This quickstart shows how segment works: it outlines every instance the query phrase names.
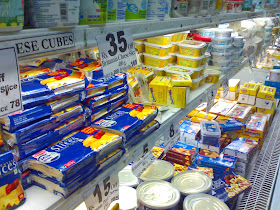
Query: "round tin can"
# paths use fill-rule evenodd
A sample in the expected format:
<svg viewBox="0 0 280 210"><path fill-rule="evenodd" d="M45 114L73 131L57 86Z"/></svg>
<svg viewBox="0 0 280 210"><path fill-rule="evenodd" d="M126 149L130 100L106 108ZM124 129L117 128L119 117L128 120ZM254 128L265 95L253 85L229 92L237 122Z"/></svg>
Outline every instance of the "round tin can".
<svg viewBox="0 0 280 210"><path fill-rule="evenodd" d="M199 210L204 209L223 210L229 210L228 206L223 202L217 198L213 196L201 193L197 193L188 196L184 199L183 208L185 210Z"/></svg>
<svg viewBox="0 0 280 210"><path fill-rule="evenodd" d="M185 196L196 193L211 193L213 184L212 180L210 176L202 172L198 171L185 171L175 175L171 181L172 184Z"/></svg>
<svg viewBox="0 0 280 210"><path fill-rule="evenodd" d="M137 187L139 183L138 178L134 175L132 171L132 167L129 165L127 166L122 170L118 173L119 183L120 186L135 187Z"/></svg>
<svg viewBox="0 0 280 210"><path fill-rule="evenodd" d="M175 171L173 165L170 163L166 161L160 160L155 160L142 174L139 178L145 181L152 180L161 180L170 181L173 176Z"/></svg>
<svg viewBox="0 0 280 210"><path fill-rule="evenodd" d="M149 180L151 181L146 181L139 185L136 191L138 201L141 209L164 209L177 210L177 206L180 200L180 192L171 184L165 181L159 180Z"/></svg>

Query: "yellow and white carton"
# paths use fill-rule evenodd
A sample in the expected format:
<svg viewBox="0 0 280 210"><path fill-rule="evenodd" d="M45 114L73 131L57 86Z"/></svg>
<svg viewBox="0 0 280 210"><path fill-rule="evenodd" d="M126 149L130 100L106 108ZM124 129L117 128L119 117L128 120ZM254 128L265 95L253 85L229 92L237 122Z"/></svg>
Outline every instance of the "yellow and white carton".
<svg viewBox="0 0 280 210"><path fill-rule="evenodd" d="M187 97L188 94L189 96L190 88L188 87L178 87L172 86L172 85L171 81L168 86L167 101L167 105L178 108L185 108Z"/></svg>
<svg viewBox="0 0 280 210"><path fill-rule="evenodd" d="M157 76L150 82L149 87L149 101L151 102L160 104L165 105L167 104L167 98L168 86L170 82L170 77L158 76Z"/></svg>
<svg viewBox="0 0 280 210"><path fill-rule="evenodd" d="M256 97L259 89L259 85L258 84L250 83L246 83L240 88L239 93L239 97L238 102L251 105L255 105Z"/></svg>
<svg viewBox="0 0 280 210"><path fill-rule="evenodd" d="M259 108L270 109L272 108L273 104L273 100L276 92L276 88L262 85L260 88L259 92L258 92L255 106Z"/></svg>
<svg viewBox="0 0 280 210"><path fill-rule="evenodd" d="M270 109L261 108L257 108L257 112L261 113L270 114L273 116L275 112L276 105L276 101L273 101L272 108Z"/></svg>
<svg viewBox="0 0 280 210"><path fill-rule="evenodd" d="M223 94L223 87L219 88L218 91L220 93L220 97L225 99L234 101L238 99L239 95L240 85L240 79L231 79L228 81L229 85L229 91L227 95L225 97Z"/></svg>

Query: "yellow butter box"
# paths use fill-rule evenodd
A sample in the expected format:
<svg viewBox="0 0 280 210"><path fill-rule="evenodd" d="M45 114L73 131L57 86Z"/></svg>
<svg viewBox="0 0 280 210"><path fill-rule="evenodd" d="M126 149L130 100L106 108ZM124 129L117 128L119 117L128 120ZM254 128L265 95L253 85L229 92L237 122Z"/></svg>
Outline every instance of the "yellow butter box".
<svg viewBox="0 0 280 210"><path fill-rule="evenodd" d="M273 100L276 92L276 88L271 87L267 86L263 86L265 85L261 86L259 91L257 95L258 98L268 99L269 100Z"/></svg>
<svg viewBox="0 0 280 210"><path fill-rule="evenodd" d="M187 87L176 87L172 86L171 81L168 86L167 101L167 105L178 108L185 108L186 103L186 99Z"/></svg>
<svg viewBox="0 0 280 210"><path fill-rule="evenodd" d="M246 83L240 88L239 93L242 94L251 95L256 96L258 92L259 86L258 84L248 83Z"/></svg>
<svg viewBox="0 0 280 210"><path fill-rule="evenodd" d="M229 81L228 79L229 91L231 92L235 92L239 91L240 87L240 79L230 79ZM222 87L218 89L218 92L223 90L223 87Z"/></svg>
<svg viewBox="0 0 280 210"><path fill-rule="evenodd" d="M187 117L190 118L194 117L198 112L197 110L192 110L191 112L187 114Z"/></svg>
<svg viewBox="0 0 280 210"><path fill-rule="evenodd" d="M277 102L273 101L273 104L271 109L257 108L257 112L263 113L270 114L273 116L275 111L276 103Z"/></svg>
<svg viewBox="0 0 280 210"><path fill-rule="evenodd" d="M204 118L202 119L212 120L216 119L217 115L213 114L209 114L211 113L207 114L206 112L201 111L199 112L195 115L195 117Z"/></svg>
<svg viewBox="0 0 280 210"><path fill-rule="evenodd" d="M190 76L188 75L174 75L172 76L171 77L171 84L174 88L176 86L187 87L191 87L192 85L192 80Z"/></svg>
<svg viewBox="0 0 280 210"><path fill-rule="evenodd" d="M167 98L168 86L170 82L170 77L158 76L157 76L150 82L149 87L149 101L151 102L160 104L165 105L167 104Z"/></svg>

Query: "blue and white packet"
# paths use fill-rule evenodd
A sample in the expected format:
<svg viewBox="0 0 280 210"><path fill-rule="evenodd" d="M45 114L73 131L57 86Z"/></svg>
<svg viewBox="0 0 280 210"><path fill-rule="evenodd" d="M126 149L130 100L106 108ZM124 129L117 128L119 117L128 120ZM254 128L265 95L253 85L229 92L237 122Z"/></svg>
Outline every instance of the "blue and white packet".
<svg viewBox="0 0 280 210"><path fill-rule="evenodd" d="M40 172L47 176L55 179L59 181L65 181L74 174L80 171L85 166L89 164L93 167L99 161L107 155L118 148L122 146L122 137L118 135L113 134L104 132L91 127L86 127L79 132L73 135L68 138L61 141L56 144L49 147L31 156L28 160L29 168Z"/></svg>
<svg viewBox="0 0 280 210"><path fill-rule="evenodd" d="M83 99L83 94L76 94L76 95L68 97L63 98L58 100L49 102L45 104L37 106L14 113L0 119L0 121L3 125L4 129L9 132L13 132L19 129L27 126L34 122L47 117L51 115L59 112L70 107L72 107L78 105L84 98Z"/></svg>
<svg viewBox="0 0 280 210"><path fill-rule="evenodd" d="M239 121L233 118L224 119L224 117L218 117L216 120L219 124L221 131L222 132L232 131L236 131L245 129L246 125L246 124Z"/></svg>
<svg viewBox="0 0 280 210"><path fill-rule="evenodd" d="M1 209L9 209L13 207L16 207L20 205L25 201L25 197L23 188L21 182L21 174L18 169L17 164L15 160L11 151L2 154L0 154L0 190L1 194L0 199Z"/></svg>

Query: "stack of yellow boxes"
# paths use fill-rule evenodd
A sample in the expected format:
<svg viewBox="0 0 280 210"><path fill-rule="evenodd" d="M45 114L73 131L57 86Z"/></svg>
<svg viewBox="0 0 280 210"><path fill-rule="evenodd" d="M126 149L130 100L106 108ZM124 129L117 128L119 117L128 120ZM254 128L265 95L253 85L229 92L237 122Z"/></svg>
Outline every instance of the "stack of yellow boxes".
<svg viewBox="0 0 280 210"><path fill-rule="evenodd" d="M225 97L223 94L223 87L219 88L217 92L220 97L228 100L235 101L237 100L239 96L240 84L240 79L230 79L228 82L229 87L229 91L227 95Z"/></svg>
<svg viewBox="0 0 280 210"><path fill-rule="evenodd" d="M258 91L260 86L259 84L251 83L246 83L240 88L239 93L239 95L238 102L244 104L255 105L255 103Z"/></svg>
<svg viewBox="0 0 280 210"><path fill-rule="evenodd" d="M255 106L258 108L267 109L271 109L273 106L273 100L276 92L276 88L271 87L262 85L257 95L256 102Z"/></svg>

